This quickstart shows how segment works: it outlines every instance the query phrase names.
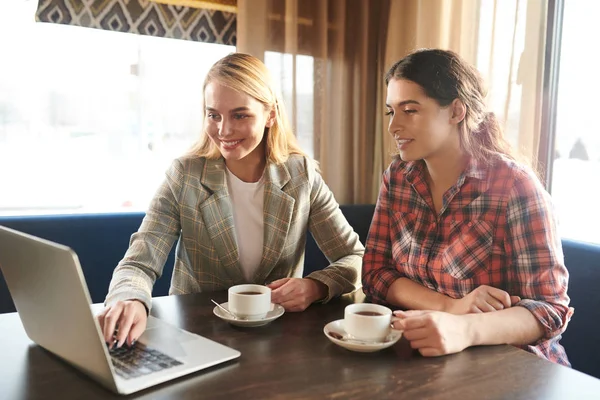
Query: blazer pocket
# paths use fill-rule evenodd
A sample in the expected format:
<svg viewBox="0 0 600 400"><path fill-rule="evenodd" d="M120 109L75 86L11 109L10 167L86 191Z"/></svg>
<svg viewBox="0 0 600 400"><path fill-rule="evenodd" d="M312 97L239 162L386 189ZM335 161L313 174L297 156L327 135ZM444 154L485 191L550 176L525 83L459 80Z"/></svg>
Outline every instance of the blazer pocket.
<svg viewBox="0 0 600 400"><path fill-rule="evenodd" d="M393 259L398 263L407 263L409 259L414 232L416 216L413 213L397 212L392 215L390 230L390 235L392 254Z"/></svg>
<svg viewBox="0 0 600 400"><path fill-rule="evenodd" d="M470 221L466 221L456 224L454 228L457 232L450 235L450 243L443 253L443 269L453 277L460 280L470 279L486 271L488 263L492 254L493 244L493 227L490 222L482 220L474 220Z"/></svg>

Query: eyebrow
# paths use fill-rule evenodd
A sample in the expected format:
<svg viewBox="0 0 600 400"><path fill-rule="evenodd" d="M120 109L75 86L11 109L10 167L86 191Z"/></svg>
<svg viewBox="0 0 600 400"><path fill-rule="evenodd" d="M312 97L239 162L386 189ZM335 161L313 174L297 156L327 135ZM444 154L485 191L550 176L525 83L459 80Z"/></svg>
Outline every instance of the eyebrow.
<svg viewBox="0 0 600 400"><path fill-rule="evenodd" d="M420 105L420 103L418 101L414 100L406 100L401 102L400 102L396 105L399 107L401 107L408 104L415 104ZM391 108L391 106L390 105L386 103L386 107Z"/></svg>
<svg viewBox="0 0 600 400"><path fill-rule="evenodd" d="M250 111L249 107L248 107L242 106L244 107L238 107L234 109L230 110L230 113L234 113L242 111ZM218 112L219 111L211 107L205 107L205 110L208 111L214 112Z"/></svg>

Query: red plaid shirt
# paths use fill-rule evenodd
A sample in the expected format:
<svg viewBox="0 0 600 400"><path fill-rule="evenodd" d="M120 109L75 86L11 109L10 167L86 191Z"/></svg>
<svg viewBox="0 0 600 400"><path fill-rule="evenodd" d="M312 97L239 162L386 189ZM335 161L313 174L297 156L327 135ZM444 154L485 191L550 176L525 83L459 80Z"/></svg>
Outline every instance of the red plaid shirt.
<svg viewBox="0 0 600 400"><path fill-rule="evenodd" d="M551 361L569 366L566 354L559 340L572 313L567 293L568 272L564 264L560 238L557 233L550 197L532 172L509 160L499 157L489 167L472 160L456 182L444 195L442 208L439 217L435 213L432 199L425 178L424 161L412 162L394 161L384 174L377 205L367 240L363 264L363 288L369 299L377 303L385 303L389 287L397 278L406 277L428 288L453 298L462 298L480 285L490 285L522 298L518 305L526 308L543 324L545 335L540 341L523 348Z"/></svg>

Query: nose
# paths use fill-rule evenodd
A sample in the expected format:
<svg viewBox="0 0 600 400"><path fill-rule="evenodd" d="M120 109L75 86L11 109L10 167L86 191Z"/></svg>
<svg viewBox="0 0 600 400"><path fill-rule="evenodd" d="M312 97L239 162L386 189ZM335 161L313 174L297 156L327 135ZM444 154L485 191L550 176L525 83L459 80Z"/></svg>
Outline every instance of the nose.
<svg viewBox="0 0 600 400"><path fill-rule="evenodd" d="M398 115L390 115L389 119L390 118L388 126L388 131L393 137L394 135L402 130L402 124Z"/></svg>
<svg viewBox="0 0 600 400"><path fill-rule="evenodd" d="M219 131L219 137L227 137L232 135L233 131L233 126L232 121L229 120L229 118L223 118L221 124Z"/></svg>

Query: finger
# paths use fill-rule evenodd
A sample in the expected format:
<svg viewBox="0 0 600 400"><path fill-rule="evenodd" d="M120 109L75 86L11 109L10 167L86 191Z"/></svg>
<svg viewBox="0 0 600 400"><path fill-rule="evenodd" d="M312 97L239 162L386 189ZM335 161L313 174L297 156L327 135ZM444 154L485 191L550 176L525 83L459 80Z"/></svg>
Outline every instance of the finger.
<svg viewBox="0 0 600 400"><path fill-rule="evenodd" d="M511 306L513 306L520 302L521 300L522 299L518 296L510 296L511 304Z"/></svg>
<svg viewBox="0 0 600 400"><path fill-rule="evenodd" d="M130 332L131 327L133 323L135 315L135 311L130 307L126 307L119 320L119 328L116 340L117 340L116 348L120 348L127 338Z"/></svg>
<svg viewBox="0 0 600 400"><path fill-rule="evenodd" d="M437 348L436 344L431 336L427 336L426 338L410 341L410 344L413 349L433 348Z"/></svg>
<svg viewBox="0 0 600 400"><path fill-rule="evenodd" d="M472 305L470 310L469 313L483 313L483 311L476 305Z"/></svg>
<svg viewBox="0 0 600 400"><path fill-rule="evenodd" d="M111 348L115 339L113 338L117 323L121 315L123 306L121 304L117 303L108 311L105 317L104 324L103 334L106 342L109 346Z"/></svg>
<svg viewBox="0 0 600 400"><path fill-rule="evenodd" d="M422 347L424 348L419 348L419 352L422 356L427 357L436 357L444 355L444 354L440 349L433 347Z"/></svg>
<svg viewBox="0 0 600 400"><path fill-rule="evenodd" d="M284 307L285 311L292 312L297 312L305 310L307 307L307 305L305 305L301 302L296 299L290 299L290 300L280 304L283 308Z"/></svg>
<svg viewBox="0 0 600 400"><path fill-rule="evenodd" d="M497 310L492 305L485 301L481 301L475 306L482 312L492 312Z"/></svg>
<svg viewBox="0 0 600 400"><path fill-rule="evenodd" d="M427 338L429 333L429 330L425 328L416 328L418 329L414 329L406 330L404 331L403 336L408 340L412 342L413 341L421 340Z"/></svg>
<svg viewBox="0 0 600 400"><path fill-rule="evenodd" d="M285 284L272 292L271 297L272 295L272 302L279 303L288 301L298 287L294 283L294 281L290 281Z"/></svg>
<svg viewBox="0 0 600 400"><path fill-rule="evenodd" d="M490 305L490 306L494 309L490 311L501 310L505 308L505 307L503 303L494 297L490 295L485 298L485 302Z"/></svg>
<svg viewBox="0 0 600 400"><path fill-rule="evenodd" d="M488 287L487 289L487 293L499 301L504 305L504 308L508 308L511 306L511 302L509 294L505 291L497 288L492 287Z"/></svg>
<svg viewBox="0 0 600 400"><path fill-rule="evenodd" d="M106 309L101 312L101 313L97 315L97 319L101 330L103 333L104 322L105 318L105 315L107 311L107 309Z"/></svg>
<svg viewBox="0 0 600 400"><path fill-rule="evenodd" d="M134 323L131 328L128 337L128 345L133 346L135 342L136 342L146 329L147 323L147 317L144 312L144 314L140 316L139 321L135 322Z"/></svg>
<svg viewBox="0 0 600 400"><path fill-rule="evenodd" d="M415 329L424 328L427 323L426 315L423 315L415 317L408 317L398 321L393 324L397 329L406 331Z"/></svg>
<svg viewBox="0 0 600 400"><path fill-rule="evenodd" d="M289 278L281 278L283 279L279 279L268 284L266 286L272 289L272 290L276 289L280 287L286 283L291 279Z"/></svg>
<svg viewBox="0 0 600 400"><path fill-rule="evenodd" d="M398 310L393 312L394 315L401 318L406 318L419 316L427 314L431 312L432 311L426 310L409 310L405 311L401 310Z"/></svg>

